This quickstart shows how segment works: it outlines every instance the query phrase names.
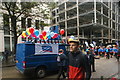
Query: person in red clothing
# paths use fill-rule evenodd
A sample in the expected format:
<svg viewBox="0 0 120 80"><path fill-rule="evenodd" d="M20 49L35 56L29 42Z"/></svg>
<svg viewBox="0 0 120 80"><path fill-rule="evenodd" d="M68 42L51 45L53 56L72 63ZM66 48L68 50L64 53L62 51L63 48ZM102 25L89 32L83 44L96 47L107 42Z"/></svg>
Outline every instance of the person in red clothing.
<svg viewBox="0 0 120 80"><path fill-rule="evenodd" d="M69 41L70 47L70 52L68 56L69 61L68 59L69 63L69 72L68 70L69 74L68 72L69 77L68 75L69 80L90 80L91 74L91 70L90 63L89 63L87 55L83 54L79 49L79 40L71 40Z"/></svg>

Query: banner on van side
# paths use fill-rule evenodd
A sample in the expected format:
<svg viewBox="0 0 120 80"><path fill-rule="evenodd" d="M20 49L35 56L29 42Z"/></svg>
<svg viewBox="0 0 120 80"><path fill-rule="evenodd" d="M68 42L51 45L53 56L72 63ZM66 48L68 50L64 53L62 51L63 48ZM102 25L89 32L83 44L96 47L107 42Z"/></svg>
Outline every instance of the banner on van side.
<svg viewBox="0 0 120 80"><path fill-rule="evenodd" d="M58 52L58 44L37 44L36 42L35 47L35 55L48 54L57 54Z"/></svg>

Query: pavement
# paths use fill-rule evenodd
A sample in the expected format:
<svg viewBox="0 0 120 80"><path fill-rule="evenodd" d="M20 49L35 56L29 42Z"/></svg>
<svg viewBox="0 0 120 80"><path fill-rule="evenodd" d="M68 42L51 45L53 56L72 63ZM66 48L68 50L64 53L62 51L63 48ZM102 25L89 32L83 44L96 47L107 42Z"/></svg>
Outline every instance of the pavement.
<svg viewBox="0 0 120 80"><path fill-rule="evenodd" d="M9 56L7 61L3 60L2 63L2 68L6 67L10 67L15 66L15 61L13 60L13 56Z"/></svg>
<svg viewBox="0 0 120 80"><path fill-rule="evenodd" d="M120 66L120 62L118 63L115 58L112 58L108 60L109 59L102 58L100 59L96 59L96 63L95 61L96 67L96 72L94 72L92 78L99 78L104 77L102 78L107 78L111 79L112 78L116 78L120 80L120 73L118 72L120 72L119 68ZM13 61L13 57L11 56L10 55L7 62L5 61L2 62L2 68L15 66L15 62Z"/></svg>

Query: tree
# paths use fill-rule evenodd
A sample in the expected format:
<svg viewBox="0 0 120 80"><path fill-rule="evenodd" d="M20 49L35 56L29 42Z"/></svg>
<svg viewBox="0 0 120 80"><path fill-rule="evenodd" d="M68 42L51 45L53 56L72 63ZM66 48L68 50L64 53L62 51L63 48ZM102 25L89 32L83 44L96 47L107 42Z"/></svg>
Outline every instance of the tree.
<svg viewBox="0 0 120 80"><path fill-rule="evenodd" d="M11 20L11 25L13 30L10 30L13 32L14 36L14 48L15 46L14 50L14 54L16 52L16 48L17 40L18 36L17 35L18 31L17 33L17 26L16 26L18 18L22 15L24 15L25 18L26 16L26 18L30 16L39 16L39 13L38 15L36 14L31 14L32 9L34 8L38 8L39 7L39 5L43 5L43 3L31 2L3 2L2 5L3 5L2 8L3 10L7 11L9 16ZM41 13L44 14L44 10L41 10ZM39 17L45 17L43 16L45 15L41 16ZM41 8L39 8L39 9L43 9Z"/></svg>

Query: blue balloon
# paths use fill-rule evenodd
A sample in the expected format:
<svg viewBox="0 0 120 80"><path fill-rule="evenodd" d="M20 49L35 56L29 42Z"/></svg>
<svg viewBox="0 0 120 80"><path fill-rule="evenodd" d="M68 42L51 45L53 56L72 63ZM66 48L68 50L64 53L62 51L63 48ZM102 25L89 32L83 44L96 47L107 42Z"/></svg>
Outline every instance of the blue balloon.
<svg viewBox="0 0 120 80"><path fill-rule="evenodd" d="M30 35L27 33L26 31L26 35Z"/></svg>
<svg viewBox="0 0 120 80"><path fill-rule="evenodd" d="M35 30L34 33L36 36L39 36L39 30Z"/></svg>
<svg viewBox="0 0 120 80"><path fill-rule="evenodd" d="M51 38L50 34L47 38L50 39L51 39Z"/></svg>

